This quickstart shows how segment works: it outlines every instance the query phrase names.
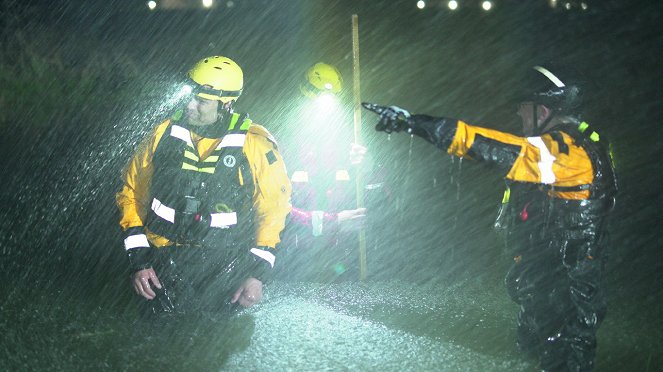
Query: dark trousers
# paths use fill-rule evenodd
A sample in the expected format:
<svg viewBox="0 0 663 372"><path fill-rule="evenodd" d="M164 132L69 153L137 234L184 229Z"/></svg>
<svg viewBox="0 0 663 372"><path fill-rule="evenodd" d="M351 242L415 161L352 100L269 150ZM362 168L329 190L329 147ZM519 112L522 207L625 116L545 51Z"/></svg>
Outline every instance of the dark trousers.
<svg viewBox="0 0 663 372"><path fill-rule="evenodd" d="M165 247L158 250L154 268L156 273L162 285L162 289L154 289L158 296L147 303L146 314L162 314L166 313L177 314L199 312L203 311L212 312L232 312L238 309L236 305L230 303L231 296L245 278L241 277L239 259L228 252L213 251L208 248L193 246Z"/></svg>
<svg viewBox="0 0 663 372"><path fill-rule="evenodd" d="M521 306L518 316L518 345L520 349L536 354L540 360L542 368L547 371L590 371L593 367L596 345L596 333L606 313L606 305L603 281L604 259L587 254L586 242L566 242L559 244L552 243L547 246L540 246L540 250L530 250L516 256L515 261L506 278L507 289L511 298Z"/></svg>

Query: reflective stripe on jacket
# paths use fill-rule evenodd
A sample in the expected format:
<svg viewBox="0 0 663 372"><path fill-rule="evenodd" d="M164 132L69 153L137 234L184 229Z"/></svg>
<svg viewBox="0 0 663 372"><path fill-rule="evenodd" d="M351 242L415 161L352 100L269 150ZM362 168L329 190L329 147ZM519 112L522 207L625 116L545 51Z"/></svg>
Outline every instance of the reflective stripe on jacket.
<svg viewBox="0 0 663 372"><path fill-rule="evenodd" d="M552 186L551 195L562 199L581 200L590 198L590 193L586 186L591 185L594 181L595 173L591 160L584 148L576 144L572 137L567 133L560 131L548 133L535 137L521 137L498 131L469 125L459 119L453 137L447 148L447 153L461 157L467 156L473 159L495 162L508 171L506 178L513 181L540 184ZM573 191L555 191L554 188L568 189Z"/></svg>
<svg viewBox="0 0 663 372"><path fill-rule="evenodd" d="M254 187L252 199L255 216L255 241L257 246L275 247L280 241L279 235L285 224L285 218L290 210L290 201L291 187L283 160L277 149L275 140L265 128L256 124L251 124L246 134L243 152L248 162ZM121 212L120 226L126 231L131 228L145 226L147 213L153 205L150 197L150 186L153 181L154 169L153 160L157 148L168 128L172 128L170 119L160 124L148 135L134 155L123 173L124 187L115 197ZM217 149L222 139L202 138L191 132L191 141L197 151L198 159L203 162ZM146 230L148 240L157 247L173 244L167 239Z"/></svg>

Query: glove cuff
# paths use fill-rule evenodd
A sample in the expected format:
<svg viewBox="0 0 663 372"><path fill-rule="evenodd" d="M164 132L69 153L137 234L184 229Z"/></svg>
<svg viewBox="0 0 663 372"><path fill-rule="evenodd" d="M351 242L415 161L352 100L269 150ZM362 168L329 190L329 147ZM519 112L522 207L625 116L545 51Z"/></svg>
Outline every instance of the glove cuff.
<svg viewBox="0 0 663 372"><path fill-rule="evenodd" d="M276 258L276 250L277 249L265 246L261 246L250 249L250 255L252 260L249 271L249 275L259 280L264 284L266 284L272 280L274 272L273 268Z"/></svg>
<svg viewBox="0 0 663 372"><path fill-rule="evenodd" d="M458 120L442 117L435 117L419 114L418 115L414 115L409 119L410 131L411 133L423 138L429 142L446 151L455 137Z"/></svg>
<svg viewBox="0 0 663 372"><path fill-rule="evenodd" d="M145 235L143 226L137 226L126 229L123 233L124 237L124 247L129 259L130 267L134 272L148 268L152 266L152 249L146 235Z"/></svg>

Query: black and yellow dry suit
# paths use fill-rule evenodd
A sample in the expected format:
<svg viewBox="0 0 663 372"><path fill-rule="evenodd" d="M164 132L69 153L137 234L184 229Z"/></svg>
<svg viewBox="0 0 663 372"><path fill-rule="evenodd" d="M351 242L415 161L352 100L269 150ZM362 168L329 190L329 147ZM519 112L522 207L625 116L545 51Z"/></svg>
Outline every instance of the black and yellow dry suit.
<svg viewBox="0 0 663 372"><path fill-rule="evenodd" d="M514 256L514 263L506 278L509 295L520 307L518 318L518 345L537 354L544 370L590 370L593 365L596 343L596 332L606 313L603 282L604 278L606 227L606 215L612 209L616 192L616 179L606 146L597 133L590 129L587 123L568 118L570 123L558 125L546 133L532 137L520 137L489 129L469 125L460 120L414 115L410 121L411 131L452 155L495 164L506 172L507 189L504 200L505 209L499 223L508 225L508 240Z"/></svg>
<svg viewBox="0 0 663 372"><path fill-rule="evenodd" d="M125 247L134 271L154 266L165 288L171 290L164 307L173 308L173 296L180 303L194 300L192 293L204 293L200 288L188 288L181 294L175 294L171 287L190 286L194 283L212 283L216 277L226 277L225 283L230 286L249 277L265 280L274 264L276 257L276 245L290 209L291 186L275 141L266 129L253 123L246 117L235 113L214 124L224 129L213 138L200 137L201 128L191 127L178 114L162 123L145 139L124 172L124 187L117 195L117 201L122 215L120 224L125 234ZM188 265L197 277L187 277Z"/></svg>

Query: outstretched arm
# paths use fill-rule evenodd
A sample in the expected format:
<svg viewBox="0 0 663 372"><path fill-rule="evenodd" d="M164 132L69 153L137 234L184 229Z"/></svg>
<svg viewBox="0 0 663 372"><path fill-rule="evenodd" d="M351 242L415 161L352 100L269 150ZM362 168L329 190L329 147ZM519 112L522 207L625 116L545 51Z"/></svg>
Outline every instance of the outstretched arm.
<svg viewBox="0 0 663 372"><path fill-rule="evenodd" d="M425 115L412 115L404 109L394 106L381 106L364 102L363 107L381 116L375 130L391 133L403 131L422 137L452 155L495 164L506 172L505 178L515 181L552 185L556 187L572 187L589 184L593 181L593 170L590 159L584 149L576 145L570 136L562 132L554 132L535 137L521 137L490 129L470 125L460 120L441 117L437 118ZM565 194L563 198L582 199L589 194L584 192Z"/></svg>

